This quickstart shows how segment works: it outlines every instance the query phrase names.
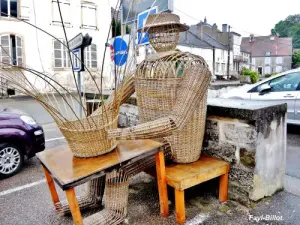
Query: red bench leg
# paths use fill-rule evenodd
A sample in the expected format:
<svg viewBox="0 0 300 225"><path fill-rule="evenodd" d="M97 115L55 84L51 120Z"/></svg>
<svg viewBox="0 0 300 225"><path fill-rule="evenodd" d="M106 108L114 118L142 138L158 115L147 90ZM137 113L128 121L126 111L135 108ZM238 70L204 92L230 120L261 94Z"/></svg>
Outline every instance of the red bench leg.
<svg viewBox="0 0 300 225"><path fill-rule="evenodd" d="M219 200L220 202L224 202L227 201L228 193L228 173L225 174L221 176L220 175L219 188Z"/></svg>

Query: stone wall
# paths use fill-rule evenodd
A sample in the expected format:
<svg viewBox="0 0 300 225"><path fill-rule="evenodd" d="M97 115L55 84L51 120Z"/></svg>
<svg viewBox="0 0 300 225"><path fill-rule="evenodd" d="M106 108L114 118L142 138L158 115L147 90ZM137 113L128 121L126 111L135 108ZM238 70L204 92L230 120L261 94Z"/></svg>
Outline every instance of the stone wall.
<svg viewBox="0 0 300 225"><path fill-rule="evenodd" d="M208 106L205 137L203 147L203 152L208 155L222 159L230 163L229 184L229 198L236 200L245 205L250 205L251 201L257 201L267 196L271 196L276 192L283 189L284 176L285 172L286 138L286 112L287 108L286 104L275 105L241 100L208 99ZM138 123L138 107L130 104L124 104L120 109L119 124L122 127L132 126ZM132 100L131 103L136 103Z"/></svg>

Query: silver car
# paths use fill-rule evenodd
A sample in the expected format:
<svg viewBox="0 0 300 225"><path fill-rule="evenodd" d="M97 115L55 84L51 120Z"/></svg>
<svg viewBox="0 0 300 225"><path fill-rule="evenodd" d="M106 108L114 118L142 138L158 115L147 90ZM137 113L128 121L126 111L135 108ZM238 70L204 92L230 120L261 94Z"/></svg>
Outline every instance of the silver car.
<svg viewBox="0 0 300 225"><path fill-rule="evenodd" d="M237 88L233 89L226 93L220 96L221 98L244 99L264 101L279 103L287 103L288 107L287 114L288 119L287 123L300 125L300 68L296 69L290 70L271 77L255 84L251 85L247 85Z"/></svg>

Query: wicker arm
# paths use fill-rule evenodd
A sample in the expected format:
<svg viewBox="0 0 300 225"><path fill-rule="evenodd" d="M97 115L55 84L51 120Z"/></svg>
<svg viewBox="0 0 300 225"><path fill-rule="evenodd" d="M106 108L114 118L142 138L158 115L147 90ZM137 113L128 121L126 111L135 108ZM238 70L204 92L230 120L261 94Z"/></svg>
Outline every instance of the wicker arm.
<svg viewBox="0 0 300 225"><path fill-rule="evenodd" d="M163 137L171 135L174 130L181 129L185 126L186 122L187 122L197 106L199 101L206 95L209 84L211 78L211 74L206 63L202 60L197 60L191 64L186 73L178 90L177 89L178 96L176 100L176 104L168 117L160 118L156 120L140 124L136 126L121 129L121 128L108 131L108 137L120 140L123 139L149 139Z"/></svg>
<svg viewBox="0 0 300 225"><path fill-rule="evenodd" d="M115 100L115 94L114 92L110 95L105 104L105 109L107 110L112 109L114 108L114 104L116 104L120 105L126 102L135 91L134 86L134 73L125 78L123 85L122 90L118 91L117 94L117 101L113 101ZM98 115L102 113L102 107L100 107L95 111L93 112L91 116L93 116ZM119 103L121 104L118 104Z"/></svg>

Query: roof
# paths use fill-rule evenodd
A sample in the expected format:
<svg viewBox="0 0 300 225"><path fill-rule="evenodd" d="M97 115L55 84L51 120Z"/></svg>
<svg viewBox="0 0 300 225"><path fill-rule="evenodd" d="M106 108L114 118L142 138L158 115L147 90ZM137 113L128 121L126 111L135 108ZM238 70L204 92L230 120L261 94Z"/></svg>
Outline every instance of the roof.
<svg viewBox="0 0 300 225"><path fill-rule="evenodd" d="M212 46L208 43L202 40L190 31L185 31L187 32L182 32L180 33L179 44L180 45L191 47L196 47L201 48L212 49ZM186 40L186 36L187 34L187 38Z"/></svg>
<svg viewBox="0 0 300 225"><path fill-rule="evenodd" d="M249 42L250 38L251 37L243 37L242 39L241 48L246 51L252 53L252 56L255 57L266 56L266 52L270 52L270 56L291 56L292 54L292 37L280 38L276 36L253 36L253 42ZM274 37L273 40L270 39Z"/></svg>
<svg viewBox="0 0 300 225"><path fill-rule="evenodd" d="M209 33L203 32L202 40L197 34L198 34L198 29L197 25L192 25L188 31L187 32L187 33L182 32L180 35L179 45L193 46L201 48L210 48L210 49L214 47L218 49L222 49L227 50L227 47L222 44L213 37L208 34ZM187 39L186 37L187 34Z"/></svg>

